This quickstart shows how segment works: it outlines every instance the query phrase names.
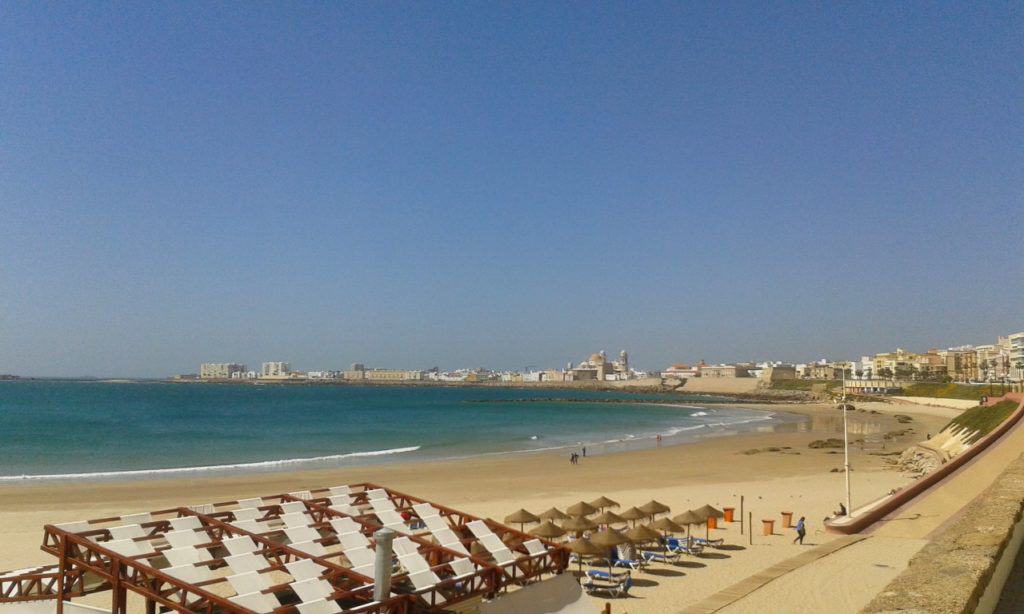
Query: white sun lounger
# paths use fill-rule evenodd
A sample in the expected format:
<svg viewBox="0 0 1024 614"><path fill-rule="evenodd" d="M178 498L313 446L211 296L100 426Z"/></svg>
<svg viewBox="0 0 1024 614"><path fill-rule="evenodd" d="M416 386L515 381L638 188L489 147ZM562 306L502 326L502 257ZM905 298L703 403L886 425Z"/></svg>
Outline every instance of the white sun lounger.
<svg viewBox="0 0 1024 614"><path fill-rule="evenodd" d="M327 568L309 559L299 559L285 564L286 569L295 581L300 581L320 577Z"/></svg>
<svg viewBox="0 0 1024 614"><path fill-rule="evenodd" d="M305 504L301 502L291 501L281 503L282 513L285 514L297 512L303 512L307 509Z"/></svg>
<svg viewBox="0 0 1024 614"><path fill-rule="evenodd" d="M209 553L205 548L183 547L163 550L161 553L168 561L172 567L177 567L201 562L205 560L211 560Z"/></svg>
<svg viewBox="0 0 1024 614"><path fill-rule="evenodd" d="M119 540L113 540L105 542L99 542L100 545L122 556L131 557L139 556L153 552L152 547L148 545L148 542L137 542L131 539L123 539ZM142 545L147 545L149 549L143 550Z"/></svg>
<svg viewBox="0 0 1024 614"><path fill-rule="evenodd" d="M318 599L313 601L297 604L296 606L300 614L337 614L343 611L335 601L326 599Z"/></svg>
<svg viewBox="0 0 1024 614"><path fill-rule="evenodd" d="M398 536L393 541L393 550L399 557L410 554L418 553L418 546L409 537L403 536Z"/></svg>
<svg viewBox="0 0 1024 614"><path fill-rule="evenodd" d="M281 519L287 527L304 527L311 526L313 520L311 516L303 512L290 512L281 516Z"/></svg>
<svg viewBox="0 0 1024 614"><path fill-rule="evenodd" d="M308 500L312 498L312 493L308 490L304 490L302 491L297 491L288 493L289 495L302 500Z"/></svg>
<svg viewBox="0 0 1024 614"><path fill-rule="evenodd" d="M353 570L357 572L370 577L374 577L374 568L376 556L375 551L365 548L356 548L344 551L345 556L349 559Z"/></svg>
<svg viewBox="0 0 1024 614"><path fill-rule="evenodd" d="M337 486L331 487L328 490L331 495L343 495L347 496L350 495L351 491L350 487L347 485L341 485Z"/></svg>
<svg viewBox="0 0 1024 614"><path fill-rule="evenodd" d="M370 500L370 504L373 509L378 512L385 511L392 511L396 510L394 503L389 499L378 499L374 500Z"/></svg>
<svg viewBox="0 0 1024 614"><path fill-rule="evenodd" d="M366 536L359 532L354 532L337 535L343 550L347 550L355 548L368 548L370 544L369 540Z"/></svg>
<svg viewBox="0 0 1024 614"><path fill-rule="evenodd" d="M146 536L146 531L138 524L111 527L109 530L112 539L117 540L139 538Z"/></svg>
<svg viewBox="0 0 1024 614"><path fill-rule="evenodd" d="M262 498L248 498L246 499L242 499L237 501L237 505L241 508L257 508L263 504Z"/></svg>
<svg viewBox="0 0 1024 614"><path fill-rule="evenodd" d="M261 518L265 514L255 507L249 507L247 508L241 508L233 511L233 514L236 521L247 520L253 520Z"/></svg>
<svg viewBox="0 0 1024 614"><path fill-rule="evenodd" d="M190 564L186 565L166 568L161 570L165 574L188 583L195 583L209 580L214 577L212 570L205 566L196 566Z"/></svg>
<svg viewBox="0 0 1024 614"><path fill-rule="evenodd" d="M185 516L174 518L169 521L173 531L193 530L200 529L202 526L200 519L195 516Z"/></svg>
<svg viewBox="0 0 1024 614"><path fill-rule="evenodd" d="M169 532L163 535L167 541L171 546L176 548L181 547L194 547L210 541L209 536L204 532L200 532L190 529Z"/></svg>
<svg viewBox="0 0 1024 614"><path fill-rule="evenodd" d="M476 573L476 567L470 559L466 558L456 558L449 562L451 566L456 578L462 578Z"/></svg>
<svg viewBox="0 0 1024 614"><path fill-rule="evenodd" d="M248 532L257 534L266 533L274 530L265 522L252 519L242 520L233 522L232 525L237 528Z"/></svg>
<svg viewBox="0 0 1024 614"><path fill-rule="evenodd" d="M440 580L435 573L428 568L427 570L408 574L408 576L415 587L417 591L427 590L435 586L440 583Z"/></svg>
<svg viewBox="0 0 1024 614"><path fill-rule="evenodd" d="M215 505L212 503L203 503L201 504L195 504L187 506L191 511L201 514L209 514L215 512Z"/></svg>
<svg viewBox="0 0 1024 614"><path fill-rule="evenodd" d="M544 545L540 540L535 539L524 542L524 546L527 550L530 555L533 556L547 553L547 549Z"/></svg>
<svg viewBox="0 0 1024 614"><path fill-rule="evenodd" d="M361 525L351 518L336 518L330 520L330 524L337 534L341 535L346 533L361 532Z"/></svg>
<svg viewBox="0 0 1024 614"><path fill-rule="evenodd" d="M475 520L470 522L465 526L478 538L488 535L495 535L491 529L481 520Z"/></svg>
<svg viewBox="0 0 1024 614"><path fill-rule="evenodd" d="M442 530L451 530L447 521L443 518L439 516L420 517L426 525L429 531L433 533Z"/></svg>
<svg viewBox="0 0 1024 614"><path fill-rule="evenodd" d="M270 587L266 577L256 572L244 572L244 573L227 576L226 579L237 594L242 595L261 591Z"/></svg>
<svg viewBox="0 0 1024 614"><path fill-rule="evenodd" d="M253 553L261 549L249 536L238 536L225 539L221 542L231 555L238 555L248 553Z"/></svg>
<svg viewBox="0 0 1024 614"><path fill-rule="evenodd" d="M383 510L379 511L376 511L376 515L384 526L393 530L402 532L409 531L405 524L404 520L398 512L393 510Z"/></svg>
<svg viewBox="0 0 1024 614"><path fill-rule="evenodd" d="M294 543L290 544L290 547L310 555L318 557L328 556L328 552L323 545L314 541L303 541L305 542Z"/></svg>
<svg viewBox="0 0 1024 614"><path fill-rule="evenodd" d="M284 531L291 543L299 543L313 541L321 539L321 536L319 532L307 526L302 526L300 527L294 527L286 528Z"/></svg>
<svg viewBox="0 0 1024 614"><path fill-rule="evenodd" d="M372 489L367 491L367 500L371 501L383 499L388 499L388 496L385 490L381 489Z"/></svg>
<svg viewBox="0 0 1024 614"><path fill-rule="evenodd" d="M147 512L143 513L138 513L125 515L120 517L121 521L126 524L139 524L152 521L152 515Z"/></svg>
<svg viewBox="0 0 1024 614"><path fill-rule="evenodd" d="M224 558L224 560L235 574L260 571L271 566L269 562L264 556L251 553L242 553L244 554L232 555Z"/></svg>
<svg viewBox="0 0 1024 614"><path fill-rule="evenodd" d="M293 582L288 586L298 595L303 602L307 602L330 597L334 590L331 584L320 578L313 578L297 582Z"/></svg>
<svg viewBox="0 0 1024 614"><path fill-rule="evenodd" d="M76 521L57 524L55 526L60 529L70 533L79 533L91 530L88 521Z"/></svg>
<svg viewBox="0 0 1024 614"><path fill-rule="evenodd" d="M412 509L422 518L433 516L439 516L441 511L428 503L420 503L412 505Z"/></svg>
<svg viewBox="0 0 1024 614"><path fill-rule="evenodd" d="M270 613L280 605L276 598L266 593L257 592L242 595L238 595L228 598L233 602L238 604L259 614L266 614Z"/></svg>

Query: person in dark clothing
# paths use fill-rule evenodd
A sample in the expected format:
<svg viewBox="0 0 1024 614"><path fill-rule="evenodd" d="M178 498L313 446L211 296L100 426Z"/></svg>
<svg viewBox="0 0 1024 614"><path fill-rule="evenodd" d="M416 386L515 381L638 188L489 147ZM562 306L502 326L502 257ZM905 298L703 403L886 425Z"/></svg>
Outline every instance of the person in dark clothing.
<svg viewBox="0 0 1024 614"><path fill-rule="evenodd" d="M582 456L585 457L586 457L586 446L582 447Z"/></svg>
<svg viewBox="0 0 1024 614"><path fill-rule="evenodd" d="M797 537L792 541L795 543L803 544L803 540L806 534L805 518L801 516L795 528L797 533Z"/></svg>

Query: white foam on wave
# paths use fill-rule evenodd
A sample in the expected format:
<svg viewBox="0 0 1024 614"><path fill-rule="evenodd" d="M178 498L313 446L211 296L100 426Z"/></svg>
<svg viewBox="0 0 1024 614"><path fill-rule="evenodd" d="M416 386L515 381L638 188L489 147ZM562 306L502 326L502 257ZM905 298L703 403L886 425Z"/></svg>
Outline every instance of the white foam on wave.
<svg viewBox="0 0 1024 614"><path fill-rule="evenodd" d="M419 450L421 446L406 447L303 458L286 459L243 463L203 466L137 470L89 472L78 473L0 476L0 483L26 481L51 480L92 479L183 475L208 472L274 468L333 461L362 457L369 457L408 453Z"/></svg>

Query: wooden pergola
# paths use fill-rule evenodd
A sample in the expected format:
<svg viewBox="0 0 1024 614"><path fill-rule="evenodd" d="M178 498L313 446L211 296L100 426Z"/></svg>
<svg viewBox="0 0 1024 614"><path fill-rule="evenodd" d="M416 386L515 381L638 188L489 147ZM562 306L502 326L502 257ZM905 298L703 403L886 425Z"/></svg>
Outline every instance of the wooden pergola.
<svg viewBox="0 0 1024 614"><path fill-rule="evenodd" d="M54 599L56 613L63 614L65 600L109 590L112 614L126 614L128 592L143 597L148 612L271 612L281 614L308 611L395 614L442 611L468 599L495 598L505 591L565 571L570 553L562 546L460 511L375 484L363 483L344 487L325 488L209 504L176 507L143 514L131 514L62 525L45 525L42 550L58 558L56 564L0 575L0 603ZM390 562L393 568L388 589L375 591L372 571L354 569L353 554L341 548L346 538L354 535L376 553L375 533L386 525L403 541L404 552ZM273 607L246 606L230 581L242 573L240 557L231 555L238 543L249 544L245 559L259 564L243 568L246 575L261 582L256 598ZM298 593L297 562L315 571L310 581L324 592L313 611ZM299 543L289 536L297 521L312 540ZM175 553L191 554L198 560L176 567L170 561ZM425 581L418 565L428 566L430 581ZM400 555L413 556L413 566ZM338 532L343 522L348 535ZM442 531L449 541L437 539Z"/></svg>

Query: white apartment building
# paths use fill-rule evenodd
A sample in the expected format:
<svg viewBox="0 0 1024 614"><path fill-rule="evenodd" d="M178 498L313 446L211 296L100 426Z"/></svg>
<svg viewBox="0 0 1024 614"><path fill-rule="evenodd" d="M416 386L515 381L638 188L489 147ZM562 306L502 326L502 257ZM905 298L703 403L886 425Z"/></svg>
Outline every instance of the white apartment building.
<svg viewBox="0 0 1024 614"><path fill-rule="evenodd" d="M228 379L241 377L247 370L245 365L237 363L202 363L200 370L200 379Z"/></svg>
<svg viewBox="0 0 1024 614"><path fill-rule="evenodd" d="M262 362L261 377L287 377L291 372L290 363L284 362Z"/></svg>

